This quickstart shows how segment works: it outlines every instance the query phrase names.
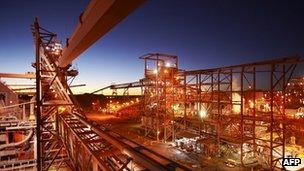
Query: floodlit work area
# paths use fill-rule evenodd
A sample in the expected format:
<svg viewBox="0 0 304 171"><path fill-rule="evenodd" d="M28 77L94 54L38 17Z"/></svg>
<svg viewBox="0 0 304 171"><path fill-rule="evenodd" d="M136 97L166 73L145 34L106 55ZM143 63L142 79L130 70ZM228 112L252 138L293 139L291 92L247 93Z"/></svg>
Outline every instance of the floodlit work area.
<svg viewBox="0 0 304 171"><path fill-rule="evenodd" d="M123 1L119 0L91 0L79 17L74 32L63 44L57 34L41 26L40 20L36 17L31 25L35 57L30 65L35 72L16 73L4 72L0 74L0 170L6 171L15 170L30 170L115 171L132 171L149 170L154 171L177 170L195 170L199 171L232 170L304 170L304 56L298 55L285 56L268 60L252 60L251 62L218 67L202 67L202 69L184 69L179 56L157 52L149 53L136 58L142 65L143 70L135 71L142 74L140 79L118 84L113 84L84 93L75 93L74 88L87 86L74 82L81 70L71 64L98 40L103 37L127 16L144 4L144 0ZM6 83L8 79L26 80L27 83L16 81L16 84ZM95 80L102 79L98 74L90 76ZM102 74L102 68L98 68Z"/></svg>

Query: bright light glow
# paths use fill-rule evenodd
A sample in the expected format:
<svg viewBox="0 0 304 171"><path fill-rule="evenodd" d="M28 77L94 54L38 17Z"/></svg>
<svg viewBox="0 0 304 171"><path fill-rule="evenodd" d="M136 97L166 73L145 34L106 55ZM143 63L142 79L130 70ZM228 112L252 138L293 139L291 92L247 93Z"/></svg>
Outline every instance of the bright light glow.
<svg viewBox="0 0 304 171"><path fill-rule="evenodd" d="M171 63L167 62L166 62L165 66L167 67L171 67Z"/></svg>
<svg viewBox="0 0 304 171"><path fill-rule="evenodd" d="M158 72L157 68L156 70L155 68L153 71L154 74L157 74Z"/></svg>
<svg viewBox="0 0 304 171"><path fill-rule="evenodd" d="M179 105L177 104L176 104L172 106L173 110L176 111L179 109Z"/></svg>
<svg viewBox="0 0 304 171"><path fill-rule="evenodd" d="M34 114L30 114L29 119L31 121L36 120L36 118Z"/></svg>
<svg viewBox="0 0 304 171"><path fill-rule="evenodd" d="M199 112L199 116L202 118L205 118L207 115L207 110L203 108L203 110L202 108Z"/></svg>
<svg viewBox="0 0 304 171"><path fill-rule="evenodd" d="M240 113L241 109L241 105L237 103L240 103L241 99L241 97L239 93L233 93L232 96L232 100L234 104L233 103L232 111L236 113Z"/></svg>
<svg viewBox="0 0 304 171"><path fill-rule="evenodd" d="M65 107L61 106L58 107L58 112L59 114L63 113L66 109Z"/></svg>
<svg viewBox="0 0 304 171"><path fill-rule="evenodd" d="M250 100L249 101L249 106L251 109L254 108L254 102Z"/></svg>
<svg viewBox="0 0 304 171"><path fill-rule="evenodd" d="M269 112L270 110L270 106L267 102L264 106L264 112Z"/></svg>
<svg viewBox="0 0 304 171"><path fill-rule="evenodd" d="M296 113L295 116L297 118L303 117L304 115L304 108L299 108Z"/></svg>

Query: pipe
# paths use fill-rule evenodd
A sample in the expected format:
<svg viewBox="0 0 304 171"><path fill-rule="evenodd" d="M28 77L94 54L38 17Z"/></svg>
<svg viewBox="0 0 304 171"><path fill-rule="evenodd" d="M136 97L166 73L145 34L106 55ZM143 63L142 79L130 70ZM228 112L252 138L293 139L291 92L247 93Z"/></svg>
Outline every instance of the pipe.
<svg viewBox="0 0 304 171"><path fill-rule="evenodd" d="M35 103L35 101L29 101L31 102L27 102L13 105L2 107L0 107L0 110L3 109L11 108L16 107L20 107L18 106L23 105Z"/></svg>
<svg viewBox="0 0 304 171"><path fill-rule="evenodd" d="M19 146L25 143L31 139L33 137L34 133L33 129L31 129L29 134L24 140L14 143L0 145L0 150L2 150L6 148L12 147Z"/></svg>

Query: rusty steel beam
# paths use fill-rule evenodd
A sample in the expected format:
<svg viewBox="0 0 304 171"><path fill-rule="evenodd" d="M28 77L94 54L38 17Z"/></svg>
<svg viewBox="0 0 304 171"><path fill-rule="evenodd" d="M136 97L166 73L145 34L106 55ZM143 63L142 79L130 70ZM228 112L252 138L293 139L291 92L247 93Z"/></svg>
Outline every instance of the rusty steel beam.
<svg viewBox="0 0 304 171"><path fill-rule="evenodd" d="M142 4L146 0L132 0L128 1L120 0L102 0L104 1L96 0L92 0L88 5L84 13L81 14L79 18L79 22L71 37L67 41L66 47L63 50L62 56L59 60L59 66L64 67L69 64L83 52L108 32L117 24L121 21L129 14Z"/></svg>
<svg viewBox="0 0 304 171"><path fill-rule="evenodd" d="M142 84L144 83L138 82L129 82L131 83L127 83L115 84L110 86L111 89L117 89L132 88L136 88L145 86Z"/></svg>
<svg viewBox="0 0 304 171"><path fill-rule="evenodd" d="M15 91L19 91L30 90L34 90L37 88L35 87L24 87L22 88L14 88L11 90ZM79 85L74 85L68 86L71 88L75 88L79 87L86 86L86 84L77 84Z"/></svg>
<svg viewBox="0 0 304 171"><path fill-rule="evenodd" d="M111 88L111 86L108 86L104 87L100 89L96 90L90 94L95 94L101 91Z"/></svg>
<svg viewBox="0 0 304 171"><path fill-rule="evenodd" d="M302 56L296 55L291 57L279 58L270 60L266 60L259 62L249 63L237 65L224 67L215 68L199 70L194 70L184 71L183 74L186 75L200 74L204 73L209 74L207 73L215 72L220 70L223 71L238 68L252 66L265 66L273 64L294 64L303 63L304 61L304 57Z"/></svg>
<svg viewBox="0 0 304 171"><path fill-rule="evenodd" d="M35 78L35 73L31 73L29 72L27 73L23 73L25 74L19 73L0 73L0 78L11 78L26 79L35 79L36 77Z"/></svg>
<svg viewBox="0 0 304 171"><path fill-rule="evenodd" d="M95 94L101 91L108 89L113 89L111 90L120 89L133 88L137 88L142 87L144 86L143 82L138 81L136 82L125 83L117 84L113 84L109 86L104 87L100 89L94 91L90 94Z"/></svg>

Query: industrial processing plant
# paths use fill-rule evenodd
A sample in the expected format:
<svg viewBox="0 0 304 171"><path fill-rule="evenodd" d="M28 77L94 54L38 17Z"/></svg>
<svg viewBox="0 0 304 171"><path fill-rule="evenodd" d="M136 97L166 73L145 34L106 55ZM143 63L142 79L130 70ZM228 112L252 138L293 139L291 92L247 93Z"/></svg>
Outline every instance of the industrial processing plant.
<svg viewBox="0 0 304 171"><path fill-rule="evenodd" d="M30 27L34 46L34 57L30 66L34 71L21 73L0 72L0 170L71 170L75 171L124 170L128 171L147 170L155 171L160 170L241 170L304 170L304 54L287 55L250 59L244 62L239 58L222 59L227 62L215 66L205 67L210 59L201 56L203 63L196 65L202 68L191 69L193 64L182 64L192 60L177 54L173 54L160 51L144 52L137 56L133 56L134 61L119 61L130 67L124 72L117 75L127 76L134 63L140 63L134 72L139 73L140 78L119 83L111 83L80 93L74 90L86 86L87 82L75 82L85 69L76 67L73 63L94 45L100 38L101 40L122 22L132 13L138 11L137 19L155 3L162 3L161 1L149 2L142 0L91 0L80 14L75 28L70 37L65 40L49 29L52 25L46 24L38 17L33 19ZM88 76L94 80L101 80L105 77L115 78L114 74L100 67L90 66L87 70L94 70L95 75ZM191 8L198 10L203 7L195 7L195 3L203 3L193 0ZM110 61L112 57L98 56ZM5 66L6 61L2 60L1 67ZM131 46L133 41L140 39L129 40ZM13 83L9 80L21 80ZM204 5L208 5L208 1L204 1ZM109 67L117 67L115 63ZM219 1L217 5L224 3Z"/></svg>

